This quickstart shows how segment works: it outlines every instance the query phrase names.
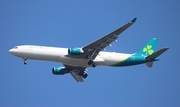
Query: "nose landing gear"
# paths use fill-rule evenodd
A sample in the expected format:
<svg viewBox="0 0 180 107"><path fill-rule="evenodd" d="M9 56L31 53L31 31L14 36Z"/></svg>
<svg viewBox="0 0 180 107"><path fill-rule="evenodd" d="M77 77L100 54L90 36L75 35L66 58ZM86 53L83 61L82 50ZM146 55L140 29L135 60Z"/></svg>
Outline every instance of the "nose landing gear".
<svg viewBox="0 0 180 107"><path fill-rule="evenodd" d="M24 59L23 57L24 63L25 66L28 62L25 60L27 60L26 56Z"/></svg>

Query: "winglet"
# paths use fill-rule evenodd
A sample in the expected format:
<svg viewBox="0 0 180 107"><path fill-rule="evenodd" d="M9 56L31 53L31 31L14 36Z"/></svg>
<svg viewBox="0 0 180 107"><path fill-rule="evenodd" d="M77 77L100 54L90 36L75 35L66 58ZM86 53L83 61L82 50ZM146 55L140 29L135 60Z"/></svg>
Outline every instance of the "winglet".
<svg viewBox="0 0 180 107"><path fill-rule="evenodd" d="M133 23L135 22L137 18L134 18L134 19L130 21Z"/></svg>

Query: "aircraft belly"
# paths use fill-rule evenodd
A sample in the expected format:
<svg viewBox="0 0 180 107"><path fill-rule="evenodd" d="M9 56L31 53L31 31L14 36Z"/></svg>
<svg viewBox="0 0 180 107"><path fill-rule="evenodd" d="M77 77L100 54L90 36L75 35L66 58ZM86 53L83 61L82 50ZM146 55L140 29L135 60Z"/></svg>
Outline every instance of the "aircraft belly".
<svg viewBox="0 0 180 107"><path fill-rule="evenodd" d="M58 62L62 63L63 64L74 66L76 66L81 67L79 66L84 67L88 67L88 63L87 65L88 59L85 59L73 58L66 56L63 55L59 57Z"/></svg>
<svg viewBox="0 0 180 107"><path fill-rule="evenodd" d="M126 54L119 54L115 55L117 54L113 54L111 55L102 56L105 61L104 61L103 65L105 66L109 66L119 62L123 61L132 55Z"/></svg>
<svg viewBox="0 0 180 107"><path fill-rule="evenodd" d="M92 65L88 65L88 63L89 59L75 58L70 57L63 55L58 59L58 62L68 65L82 67L92 67ZM98 58L94 59L94 62L98 65L102 65L104 61L104 59L96 57Z"/></svg>
<svg viewBox="0 0 180 107"><path fill-rule="evenodd" d="M116 55L112 54L114 55L110 55L98 56L93 60L98 66L109 66L113 64L117 63L126 59L132 55L127 54L119 55L120 54ZM90 67L92 66L87 64L89 60L89 59L74 58L63 55L59 57L58 62L68 65L74 66L78 66L79 68L79 66L84 67Z"/></svg>

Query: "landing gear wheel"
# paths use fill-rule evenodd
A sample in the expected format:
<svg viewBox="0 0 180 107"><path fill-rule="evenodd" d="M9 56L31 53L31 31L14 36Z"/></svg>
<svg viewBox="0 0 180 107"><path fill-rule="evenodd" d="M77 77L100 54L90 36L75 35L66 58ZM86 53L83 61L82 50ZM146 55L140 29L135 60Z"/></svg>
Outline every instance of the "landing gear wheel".
<svg viewBox="0 0 180 107"><path fill-rule="evenodd" d="M86 78L88 75L86 72L83 76L83 78Z"/></svg>
<svg viewBox="0 0 180 107"><path fill-rule="evenodd" d="M91 65L93 62L93 60L89 60L88 63L88 65Z"/></svg>
<svg viewBox="0 0 180 107"><path fill-rule="evenodd" d="M80 71L79 74L79 76L83 76L84 72L85 71Z"/></svg>
<svg viewBox="0 0 180 107"><path fill-rule="evenodd" d="M97 66L97 64L96 63L92 63L92 66L93 68Z"/></svg>
<svg viewBox="0 0 180 107"><path fill-rule="evenodd" d="M26 56L25 58L23 58L25 66L28 62L25 60L27 60Z"/></svg>
<svg viewBox="0 0 180 107"><path fill-rule="evenodd" d="M28 62L25 61L24 64L26 65Z"/></svg>

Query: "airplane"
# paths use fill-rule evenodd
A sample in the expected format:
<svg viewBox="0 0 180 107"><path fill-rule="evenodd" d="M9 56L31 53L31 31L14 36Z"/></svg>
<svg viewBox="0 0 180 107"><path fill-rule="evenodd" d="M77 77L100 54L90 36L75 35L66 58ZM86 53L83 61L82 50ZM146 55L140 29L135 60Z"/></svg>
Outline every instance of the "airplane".
<svg viewBox="0 0 180 107"><path fill-rule="evenodd" d="M159 60L158 56L159 56L167 50L170 48L163 48L158 51L155 52L157 44L159 39L157 38L153 38L142 48L137 52L132 54L123 53L109 52L103 51L107 46L111 46L111 42L117 41L118 35L120 35L122 32L135 23L137 18L135 18L129 22L128 23L99 39L87 45L80 48L63 48L46 46L28 45L24 45L16 46L8 51L11 53L11 54L20 58L23 58L25 66L27 63L27 59L34 60L50 61L62 63L65 67L53 67L51 72L55 75L62 75L70 73L74 78L77 82L84 82L84 79L88 76L87 72L87 68L90 67L103 66L120 67L125 66L129 66L141 64L146 64L147 67L152 67L154 61L158 61Z"/></svg>

